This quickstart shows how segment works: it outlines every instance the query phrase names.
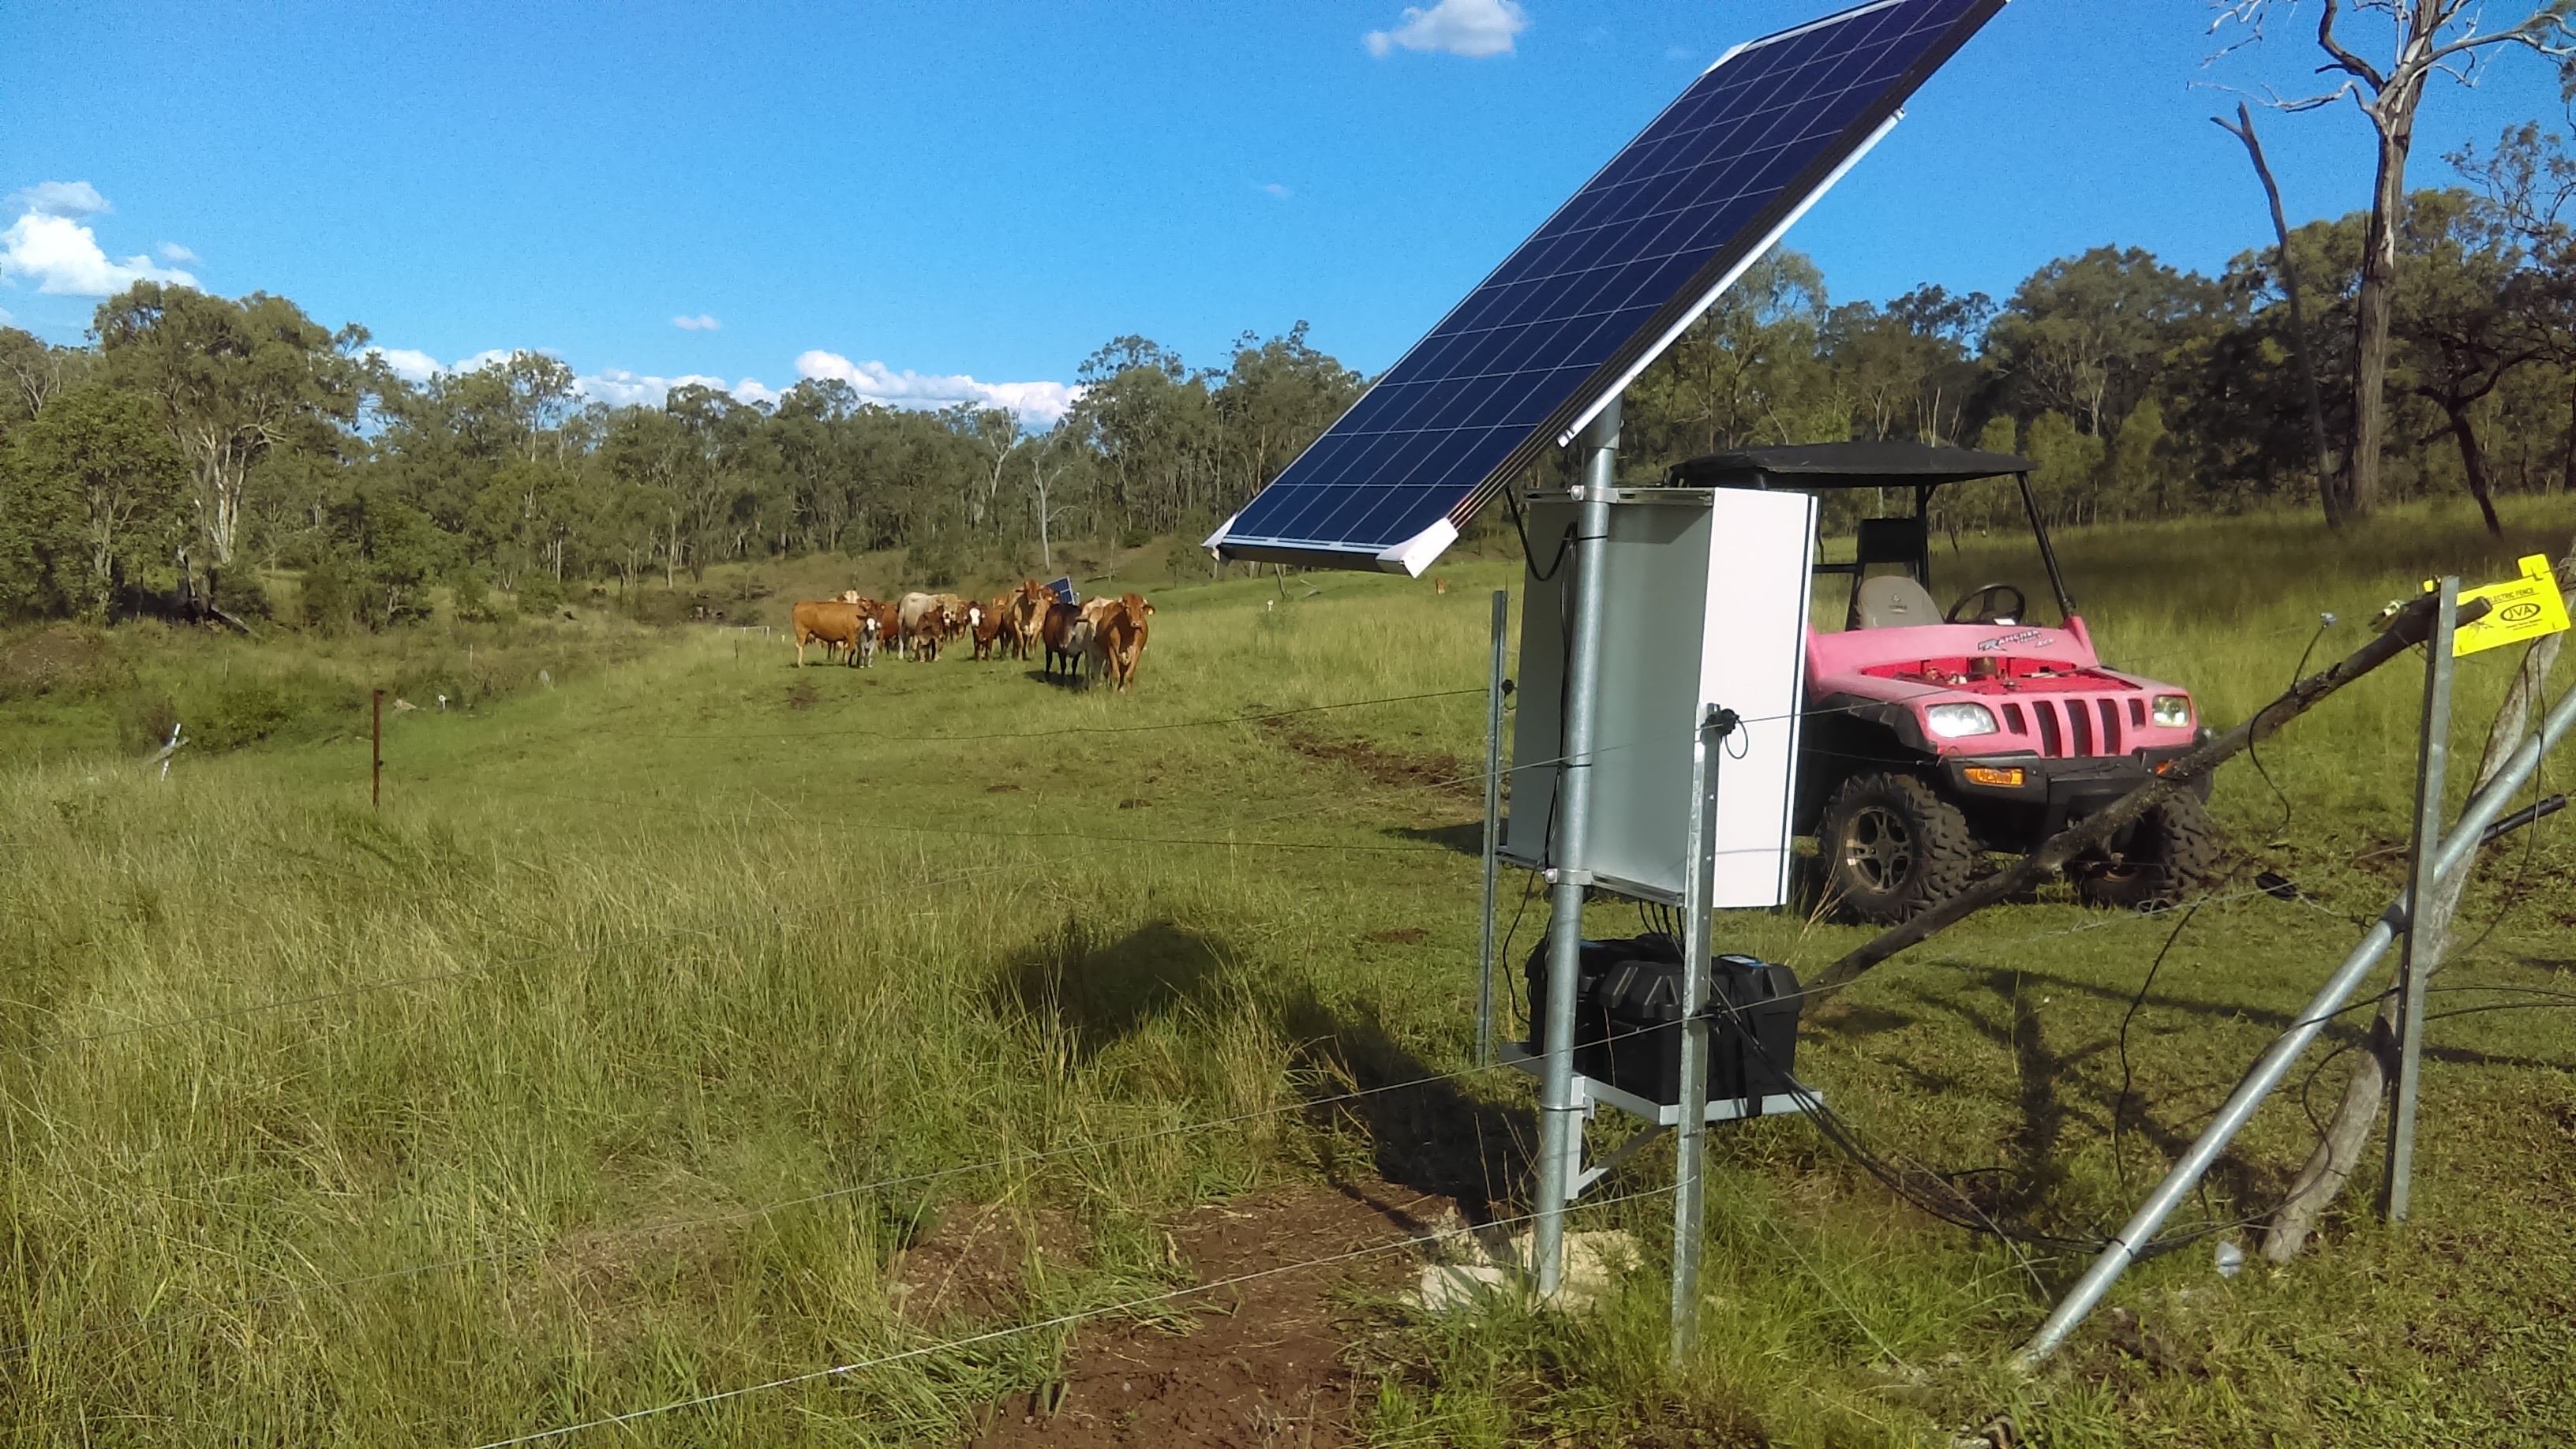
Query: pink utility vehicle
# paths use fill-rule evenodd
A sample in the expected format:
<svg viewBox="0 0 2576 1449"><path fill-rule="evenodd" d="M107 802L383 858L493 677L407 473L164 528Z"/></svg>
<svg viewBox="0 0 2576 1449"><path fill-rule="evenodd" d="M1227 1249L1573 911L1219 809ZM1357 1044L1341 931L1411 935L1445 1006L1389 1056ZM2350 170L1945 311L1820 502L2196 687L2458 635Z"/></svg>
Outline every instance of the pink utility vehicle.
<svg viewBox="0 0 2576 1449"><path fill-rule="evenodd" d="M1966 886L1985 851L2029 852L2070 822L2107 805L2207 737L2186 689L2105 666L2069 595L2027 479L2033 464L2017 456L1911 443L1871 442L1743 449L1700 457L1669 470L1672 484L1812 491L1870 489L1880 504L1912 503L1912 514L1859 520L1853 561L1817 564L1815 573L1849 575L1851 586L1839 631L1809 630L1795 822L1817 838L1824 890L1845 914L1870 922L1896 923ZM1929 501L1940 486L2003 475L2016 479L2058 619L2034 620L2026 591L2014 581L1981 582L1943 611L1932 593ZM2210 872L2215 853L2206 777L2069 870L2086 899L2127 909L2161 905ZM1819 589L1818 608L1838 602Z"/></svg>

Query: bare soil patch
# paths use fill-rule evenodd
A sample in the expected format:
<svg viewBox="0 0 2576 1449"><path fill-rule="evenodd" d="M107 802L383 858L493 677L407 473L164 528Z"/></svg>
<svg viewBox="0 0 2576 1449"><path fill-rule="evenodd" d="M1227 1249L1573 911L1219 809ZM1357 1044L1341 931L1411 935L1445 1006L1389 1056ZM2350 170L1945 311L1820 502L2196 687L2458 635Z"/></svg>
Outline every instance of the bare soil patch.
<svg viewBox="0 0 2576 1449"><path fill-rule="evenodd" d="M1356 1375L1345 1361L1341 1301L1353 1292L1383 1294L1402 1290L1420 1269L1416 1254L1393 1249L1329 1266L1282 1272L1179 1301L1192 1318L1187 1332L1115 1320L1085 1326L1075 1338L1056 1384L995 1404L973 1448L1152 1446L1326 1449L1352 1442ZM1454 1209L1450 1201L1373 1181L1349 1186L1285 1185L1195 1210L1171 1230L1182 1257L1204 1283L1228 1279L1419 1238Z"/></svg>
<svg viewBox="0 0 2576 1449"><path fill-rule="evenodd" d="M1273 724L1285 747L1302 756L1347 767L1382 785L1433 789L1482 798L1481 775L1447 752L1409 752L1386 748L1365 739L1329 739L1309 733L1295 731Z"/></svg>
<svg viewBox="0 0 2576 1449"><path fill-rule="evenodd" d="M1078 1227L1058 1212L996 1205L945 1210L933 1228L903 1250L895 1269L894 1294L903 1317L922 1326L974 1326L1018 1316L1026 1305L1028 1272L1050 1260L1068 1267L1078 1261L1083 1239Z"/></svg>

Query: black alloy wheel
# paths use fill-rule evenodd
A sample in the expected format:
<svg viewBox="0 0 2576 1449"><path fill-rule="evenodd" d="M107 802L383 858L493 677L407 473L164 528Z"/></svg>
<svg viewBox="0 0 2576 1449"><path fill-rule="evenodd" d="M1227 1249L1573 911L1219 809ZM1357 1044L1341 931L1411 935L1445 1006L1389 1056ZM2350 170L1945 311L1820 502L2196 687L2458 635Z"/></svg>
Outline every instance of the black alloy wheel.
<svg viewBox="0 0 2576 1449"><path fill-rule="evenodd" d="M1897 925L1966 887L1979 854L1963 813L1920 778L1903 772L1858 774L1844 781L1827 804L1819 834L1828 900L1849 918L1872 924Z"/></svg>

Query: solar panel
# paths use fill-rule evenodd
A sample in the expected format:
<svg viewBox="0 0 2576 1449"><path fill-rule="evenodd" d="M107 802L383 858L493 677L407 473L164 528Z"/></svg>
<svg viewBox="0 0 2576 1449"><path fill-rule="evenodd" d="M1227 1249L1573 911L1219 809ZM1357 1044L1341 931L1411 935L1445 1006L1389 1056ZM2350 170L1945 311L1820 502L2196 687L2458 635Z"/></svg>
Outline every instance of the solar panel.
<svg viewBox="0 0 2576 1449"><path fill-rule="evenodd" d="M1419 573L1498 490L1553 446L1563 447L1894 124L1902 104L2005 0L1879 0L1736 48L1714 64L1373 385L1358 402L1206 543L1225 557Z"/></svg>

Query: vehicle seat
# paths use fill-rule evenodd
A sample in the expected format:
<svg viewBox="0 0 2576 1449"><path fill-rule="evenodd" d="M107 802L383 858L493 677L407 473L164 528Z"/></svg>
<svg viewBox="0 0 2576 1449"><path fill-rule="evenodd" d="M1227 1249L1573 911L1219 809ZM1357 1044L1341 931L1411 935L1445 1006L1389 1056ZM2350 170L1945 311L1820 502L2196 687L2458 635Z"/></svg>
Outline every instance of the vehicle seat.
<svg viewBox="0 0 2576 1449"><path fill-rule="evenodd" d="M1865 629L1936 624L1942 622L1942 612L1927 591L1910 576L1891 574L1864 579L1857 590L1854 607L1858 628Z"/></svg>

